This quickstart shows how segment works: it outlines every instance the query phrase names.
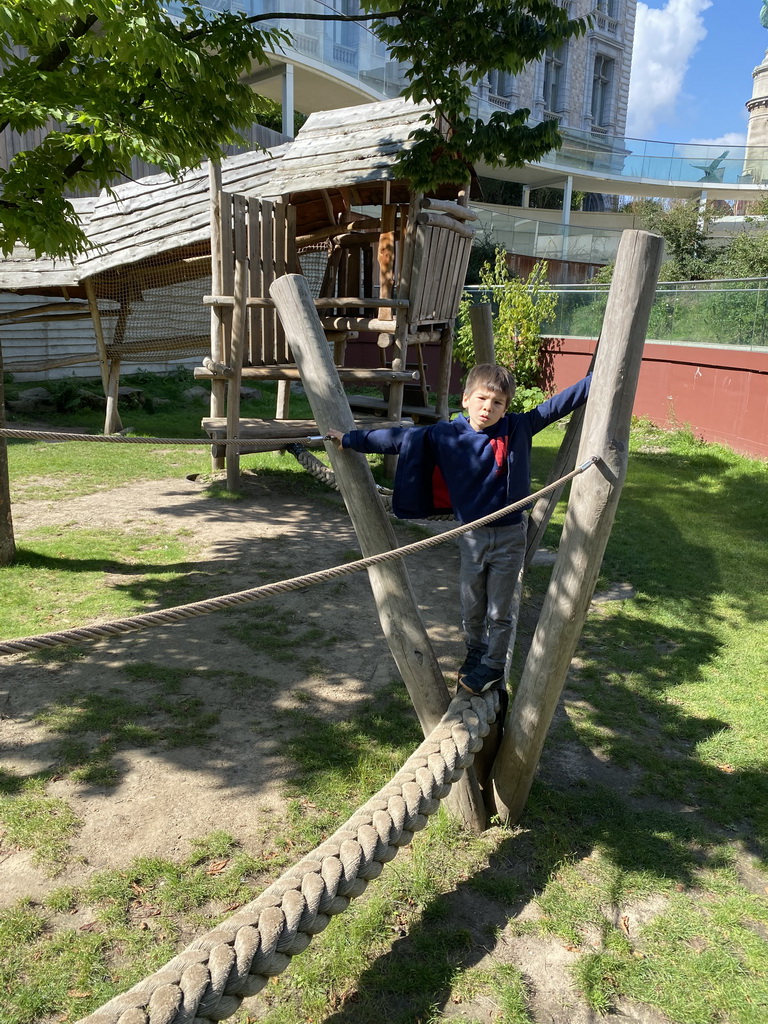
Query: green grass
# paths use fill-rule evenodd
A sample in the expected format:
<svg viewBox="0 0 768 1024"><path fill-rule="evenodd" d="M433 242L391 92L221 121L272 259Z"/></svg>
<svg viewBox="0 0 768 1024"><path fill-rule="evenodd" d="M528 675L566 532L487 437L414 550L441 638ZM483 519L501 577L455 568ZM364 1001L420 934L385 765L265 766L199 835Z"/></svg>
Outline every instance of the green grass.
<svg viewBox="0 0 768 1024"><path fill-rule="evenodd" d="M687 430L667 434L640 422L633 429L629 472L597 587L623 582L635 588L635 599L604 604L590 615L520 828L491 828L481 837L469 836L441 814L311 946L236 1019L271 1024L375 1024L385 1007L389 1024L432 1024L449 1016L466 1023L531 1024L548 1013L519 960L526 942L568 954L571 999L608 1020L626 1004L663 1015L672 1024L762 1024L768 1017L768 633L767 464L700 442ZM286 812L251 850L220 829L201 839L190 857L176 864L149 857L50 894L42 904L22 901L0 916L0 991L10 994L1 1024L25 1024L65 1012L74 1020L144 975L307 852L392 775L420 739L414 715L400 687L391 687L340 720L327 718L308 684L274 720L283 754L295 768L285 784ZM135 660L124 667L129 682L142 682L141 697L117 690L97 704L79 694L59 695L39 721L51 735L56 764L26 779L6 769L0 779L3 844L27 848L44 865L66 862L68 844L80 822L50 787L56 773L104 785L119 778L119 752L125 745L173 746L180 722L193 729L192 742L205 749L212 724L204 704L184 702L184 669ZM89 603L112 573L122 613L173 599L194 585L195 556L184 535L136 537L136 544L108 530L84 534L74 525L25 541L19 571L31 595L19 612L14 570L3 570L0 617L7 635L37 632L50 619L115 613ZM237 638L281 666L300 637L313 646L338 643L330 632L291 621L277 600L234 627ZM78 470L55 463L68 445L43 445L36 464L61 474L46 501L79 489L113 485L100 476L99 446L82 447ZM258 457L259 471L311 495L323 493L279 456ZM529 637L550 569L538 567L529 572L520 649ZM542 481L563 433L557 426L538 436L534 452L535 484ZM36 444L11 446L13 487L24 491ZM247 695L255 680L211 666L194 675ZM137 480L168 474L155 453L135 448ZM564 517L558 512L544 542L555 547ZM263 564L264 580L276 578L281 560ZM71 924L73 910L93 924L85 931Z"/></svg>

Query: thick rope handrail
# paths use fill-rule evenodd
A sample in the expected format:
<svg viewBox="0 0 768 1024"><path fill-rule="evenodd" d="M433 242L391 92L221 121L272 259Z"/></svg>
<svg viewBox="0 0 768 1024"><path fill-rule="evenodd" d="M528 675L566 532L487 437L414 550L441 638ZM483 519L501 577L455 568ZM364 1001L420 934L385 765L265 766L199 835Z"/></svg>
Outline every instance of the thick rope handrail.
<svg viewBox="0 0 768 1024"><path fill-rule="evenodd" d="M33 650L102 639L158 626L171 624L289 592L362 571L372 566L404 557L436 546L462 534L491 523L539 499L583 472L598 461L597 455L592 457L556 481L523 499L473 522L413 543L365 557L356 561L231 594L103 623L40 635L0 642L0 655L21 653Z"/></svg>
<svg viewBox="0 0 768 1024"><path fill-rule="evenodd" d="M366 887L426 823L481 748L500 707L499 691L493 688L481 696L457 695L435 728L389 782L328 839L283 874L259 896L207 934L201 936L152 975L82 1019L76 1024L205 1024L226 1019L236 1012L244 998L258 993L270 979L287 968L292 957L307 948L313 936L324 930L332 916L342 912Z"/></svg>
<svg viewBox="0 0 768 1024"><path fill-rule="evenodd" d="M307 445L321 442L323 438L319 436L272 438L212 438L202 439L147 437L127 436L119 433L103 435L97 434L77 434L68 432L40 431L5 428L0 428L0 437L12 439L84 442L100 442L165 445L245 446L262 448L266 451L272 450L277 446L287 447L293 444Z"/></svg>

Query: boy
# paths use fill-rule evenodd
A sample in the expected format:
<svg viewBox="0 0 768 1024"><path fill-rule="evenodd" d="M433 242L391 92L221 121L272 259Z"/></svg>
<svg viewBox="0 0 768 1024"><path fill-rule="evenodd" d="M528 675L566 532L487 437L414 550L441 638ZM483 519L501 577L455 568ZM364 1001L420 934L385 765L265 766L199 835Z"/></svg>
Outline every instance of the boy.
<svg viewBox="0 0 768 1024"><path fill-rule="evenodd" d="M501 365L482 364L470 369L461 402L467 414L423 428L389 428L346 432L328 431L335 444L362 452L400 455L395 478L393 513L401 518L422 518L452 509L459 523L470 523L525 497L530 493L530 458L533 434L587 402L591 375L523 414L507 412L515 391L514 375ZM516 584L525 556L527 519L520 510L460 536L460 595L463 634L468 653L458 673L459 685L478 695L502 680L513 623L512 604Z"/></svg>

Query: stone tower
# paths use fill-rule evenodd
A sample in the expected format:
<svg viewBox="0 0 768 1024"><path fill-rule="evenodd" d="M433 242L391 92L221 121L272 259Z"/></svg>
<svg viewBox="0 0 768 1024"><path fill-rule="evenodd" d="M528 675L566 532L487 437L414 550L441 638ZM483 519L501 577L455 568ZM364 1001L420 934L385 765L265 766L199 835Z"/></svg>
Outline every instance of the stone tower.
<svg viewBox="0 0 768 1024"><path fill-rule="evenodd" d="M757 183L768 182L768 50L763 60L753 71L753 88L752 97L746 104L749 114L743 180Z"/></svg>

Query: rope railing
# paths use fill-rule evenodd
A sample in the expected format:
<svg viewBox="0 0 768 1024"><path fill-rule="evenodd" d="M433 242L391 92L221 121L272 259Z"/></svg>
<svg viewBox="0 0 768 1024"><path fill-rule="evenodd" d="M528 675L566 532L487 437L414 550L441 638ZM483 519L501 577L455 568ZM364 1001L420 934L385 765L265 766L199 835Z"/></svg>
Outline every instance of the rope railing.
<svg viewBox="0 0 768 1024"><path fill-rule="evenodd" d="M233 1016L245 998L256 994L323 930L333 916L342 913L395 856L400 848L409 844L474 759L500 710L499 689L492 689L480 696L456 695L439 723L390 781L327 840L284 873L259 896L209 932L199 937L159 970L78 1022L82 1024L205 1024Z"/></svg>
<svg viewBox="0 0 768 1024"><path fill-rule="evenodd" d="M96 442L163 445L191 445L243 447L262 448L266 451L273 450L277 445L287 447L294 444L307 445L322 442L324 438L319 435L279 438L212 438L202 439L147 437L128 436L121 434L78 434L67 432L43 431L1 428L0 436L8 439L64 441L75 442Z"/></svg>
<svg viewBox="0 0 768 1024"><path fill-rule="evenodd" d="M235 593L112 621L34 636L0 642L0 654L16 654L34 650L97 640L159 626L173 624L215 612L255 602L362 571L372 566L398 559L429 549L472 530L489 524L513 512L518 511L561 486L596 463L599 457L593 456L556 481L518 501L477 520L437 535L340 565Z"/></svg>

